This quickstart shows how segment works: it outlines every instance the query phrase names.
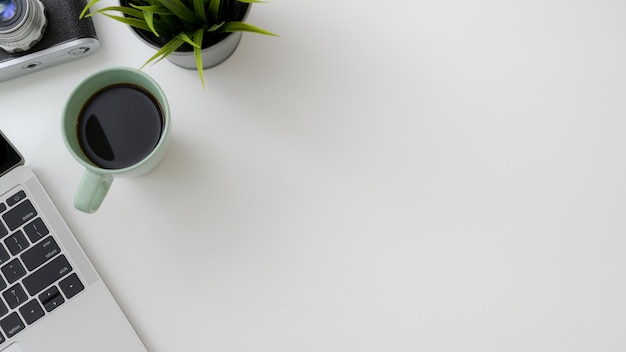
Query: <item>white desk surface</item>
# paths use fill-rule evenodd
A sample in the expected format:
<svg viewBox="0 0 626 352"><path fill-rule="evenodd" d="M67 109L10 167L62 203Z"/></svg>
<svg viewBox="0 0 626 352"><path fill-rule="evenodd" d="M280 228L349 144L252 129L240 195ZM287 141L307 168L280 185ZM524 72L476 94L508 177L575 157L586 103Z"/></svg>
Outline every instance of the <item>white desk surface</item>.
<svg viewBox="0 0 626 352"><path fill-rule="evenodd" d="M164 87L173 113L172 145L162 165L146 177L116 180L102 208L92 216L73 210L72 199L83 170L65 150L60 133L60 115L69 92L91 72L117 65L139 67L152 53L123 25L103 17L94 19L103 46L95 56L0 84L1 127L25 155L151 352L190 351L626 351L626 19L626 2L620 0L430 1L408 0L394 1L277 0L254 6L248 21L281 34L280 39L246 33L236 53L223 65L206 71L207 88L202 90L196 72L183 70L165 61L144 70Z"/></svg>

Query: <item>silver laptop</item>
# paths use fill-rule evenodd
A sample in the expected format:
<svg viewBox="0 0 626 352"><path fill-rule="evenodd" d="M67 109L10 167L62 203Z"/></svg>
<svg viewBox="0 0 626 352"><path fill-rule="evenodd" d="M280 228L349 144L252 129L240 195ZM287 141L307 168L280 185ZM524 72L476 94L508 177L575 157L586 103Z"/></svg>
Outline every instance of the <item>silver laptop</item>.
<svg viewBox="0 0 626 352"><path fill-rule="evenodd" d="M21 156L0 131L0 352L146 352L145 348L125 316L69 229L31 169L25 166Z"/></svg>

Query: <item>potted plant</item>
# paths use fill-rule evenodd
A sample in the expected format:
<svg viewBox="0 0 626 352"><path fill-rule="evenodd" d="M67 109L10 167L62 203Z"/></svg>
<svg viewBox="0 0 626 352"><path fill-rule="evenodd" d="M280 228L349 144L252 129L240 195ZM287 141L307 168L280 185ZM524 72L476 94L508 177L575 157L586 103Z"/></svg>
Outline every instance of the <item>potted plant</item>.
<svg viewBox="0 0 626 352"><path fill-rule="evenodd" d="M151 63L155 63L165 58L182 67L198 70L203 86L204 82L203 69L217 65L227 59L236 48L243 32L251 32L275 36L273 33L244 22L252 3L258 3L262 0L120 0L120 6L110 6L99 9L91 8L101 0L92 0L83 8L80 18L101 14L128 25L140 39L158 51L147 60L140 69Z"/></svg>

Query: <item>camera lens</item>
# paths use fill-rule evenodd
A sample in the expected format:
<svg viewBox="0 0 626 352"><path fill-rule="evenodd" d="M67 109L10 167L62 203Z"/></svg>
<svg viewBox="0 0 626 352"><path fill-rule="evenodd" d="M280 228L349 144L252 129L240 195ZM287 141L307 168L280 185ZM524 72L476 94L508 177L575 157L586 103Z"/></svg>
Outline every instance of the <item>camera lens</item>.
<svg viewBox="0 0 626 352"><path fill-rule="evenodd" d="M14 18L16 13L17 13L17 7L16 3L12 0L0 0L0 22L5 22L9 21Z"/></svg>
<svg viewBox="0 0 626 352"><path fill-rule="evenodd" d="M47 23L44 6L40 0L0 0L0 47L11 54L28 50L42 39Z"/></svg>

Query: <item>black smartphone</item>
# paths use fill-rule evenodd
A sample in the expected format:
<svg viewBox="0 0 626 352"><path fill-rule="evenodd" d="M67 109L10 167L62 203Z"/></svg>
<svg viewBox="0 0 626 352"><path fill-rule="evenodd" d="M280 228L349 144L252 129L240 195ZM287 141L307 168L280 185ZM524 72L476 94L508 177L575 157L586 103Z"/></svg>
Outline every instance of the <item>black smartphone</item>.
<svg viewBox="0 0 626 352"><path fill-rule="evenodd" d="M6 173L16 167L24 164L24 159L18 151L5 136L0 130L0 176Z"/></svg>

